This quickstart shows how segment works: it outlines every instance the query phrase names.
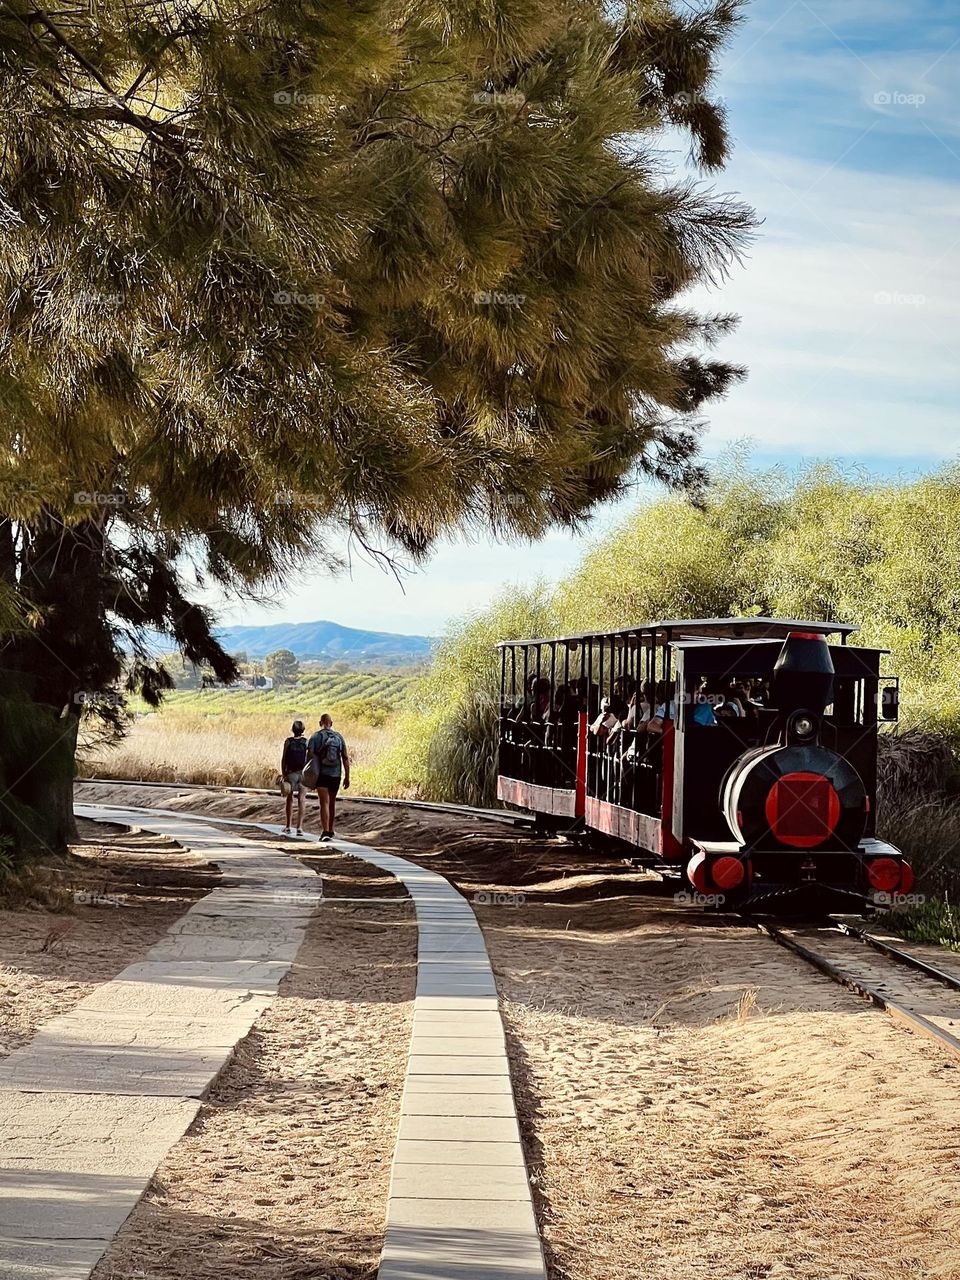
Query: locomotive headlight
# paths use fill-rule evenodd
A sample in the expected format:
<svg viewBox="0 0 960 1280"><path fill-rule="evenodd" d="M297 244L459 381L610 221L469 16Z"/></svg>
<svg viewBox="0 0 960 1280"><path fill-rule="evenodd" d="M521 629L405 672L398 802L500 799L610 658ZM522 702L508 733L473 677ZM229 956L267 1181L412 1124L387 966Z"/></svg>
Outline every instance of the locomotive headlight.
<svg viewBox="0 0 960 1280"><path fill-rule="evenodd" d="M802 714L794 718L790 726L794 734L800 738L807 738L812 736L816 731L816 723L811 717Z"/></svg>

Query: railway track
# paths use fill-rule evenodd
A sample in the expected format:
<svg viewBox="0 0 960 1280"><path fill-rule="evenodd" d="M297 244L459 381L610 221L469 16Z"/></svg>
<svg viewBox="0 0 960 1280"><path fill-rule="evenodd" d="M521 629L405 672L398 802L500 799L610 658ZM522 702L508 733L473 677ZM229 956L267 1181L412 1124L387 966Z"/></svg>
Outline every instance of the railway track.
<svg viewBox="0 0 960 1280"><path fill-rule="evenodd" d="M844 920L824 927L788 927L770 921L753 919L749 921L768 938L787 949L830 978L874 1003L893 1019L960 1057L960 953L951 964L949 951L937 963L903 947L898 939L880 937Z"/></svg>
<svg viewBox="0 0 960 1280"><path fill-rule="evenodd" d="M520 826L531 827L535 824L535 818L531 815L508 810L483 809L465 805L350 794L347 800L366 804L388 806L400 806L427 811L464 816L479 820L507 822ZM277 797L277 789L174 782L162 782L101 777L83 777L75 779L77 783L118 786L145 787L181 791L185 790L209 792L216 794L244 794Z"/></svg>

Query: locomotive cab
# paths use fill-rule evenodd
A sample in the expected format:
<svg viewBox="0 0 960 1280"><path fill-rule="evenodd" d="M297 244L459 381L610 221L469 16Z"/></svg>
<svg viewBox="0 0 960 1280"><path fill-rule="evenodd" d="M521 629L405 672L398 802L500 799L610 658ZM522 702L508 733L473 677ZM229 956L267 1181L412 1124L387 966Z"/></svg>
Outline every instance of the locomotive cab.
<svg viewBox="0 0 960 1280"><path fill-rule="evenodd" d="M832 652L824 635L800 630L789 633L780 645L772 668L771 703L756 743L741 741L742 751L728 765L719 786L719 820L712 813L708 831L696 815L693 791L708 804L700 789L710 770L687 771L687 794L676 798L675 821L694 849L685 873L697 890L735 900L817 886L836 896L848 891L865 896L909 891L913 875L897 849L876 839L874 830L877 708L880 697L879 659L882 651L842 647ZM710 753L710 741L693 742L682 730L677 736L677 755ZM688 681L705 660L723 656L699 651L696 661L681 662L678 680ZM774 645L768 645L756 664L767 666Z"/></svg>

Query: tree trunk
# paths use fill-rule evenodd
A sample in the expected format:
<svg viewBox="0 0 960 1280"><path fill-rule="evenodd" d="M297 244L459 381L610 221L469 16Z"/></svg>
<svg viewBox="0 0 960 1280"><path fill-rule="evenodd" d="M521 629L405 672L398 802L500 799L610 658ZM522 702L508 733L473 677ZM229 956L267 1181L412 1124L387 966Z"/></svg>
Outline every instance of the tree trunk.
<svg viewBox="0 0 960 1280"><path fill-rule="evenodd" d="M104 610L103 531L94 519L69 528L52 519L39 521L28 533L21 555L19 588L43 620L40 625L10 638L3 658L17 692L16 713L23 718L14 751L21 758L3 759L4 772L19 809L9 819L18 845L26 851L32 844L62 850L76 834L73 806L74 765L82 706L119 677L120 664Z"/></svg>

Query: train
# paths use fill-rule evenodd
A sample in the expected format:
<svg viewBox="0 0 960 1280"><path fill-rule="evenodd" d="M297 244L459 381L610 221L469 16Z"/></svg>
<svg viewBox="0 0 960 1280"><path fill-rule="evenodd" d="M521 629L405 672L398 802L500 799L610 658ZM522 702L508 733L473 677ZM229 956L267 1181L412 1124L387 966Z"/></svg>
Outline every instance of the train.
<svg viewBox="0 0 960 1280"><path fill-rule="evenodd" d="M694 899L730 906L759 905L777 900L841 910L889 902L913 889L913 873L902 852L876 835L877 747L881 725L899 719L899 681L880 672L887 651L850 643L858 628L847 624L759 617L666 620L602 633L501 642L497 795L505 805L532 813L541 827L574 835L592 832L618 844L630 860L682 881Z"/></svg>

